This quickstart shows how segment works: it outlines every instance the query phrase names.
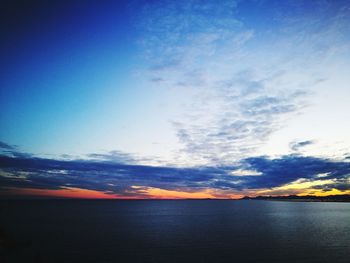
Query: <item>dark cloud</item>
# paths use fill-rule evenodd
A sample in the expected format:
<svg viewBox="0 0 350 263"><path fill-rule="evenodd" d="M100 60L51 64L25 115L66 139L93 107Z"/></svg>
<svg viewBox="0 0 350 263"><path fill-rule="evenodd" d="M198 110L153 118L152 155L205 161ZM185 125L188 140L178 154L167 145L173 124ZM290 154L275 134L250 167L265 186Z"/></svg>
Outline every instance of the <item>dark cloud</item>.
<svg viewBox="0 0 350 263"><path fill-rule="evenodd" d="M80 160L68 161L56 160L37 158L17 158L2 156L0 159L0 165L2 172L8 175L0 177L2 182L2 187L24 187L39 188L56 189L68 186L84 188L93 190L110 191L120 194L124 194L133 185L157 187L165 189L173 189L189 187L196 188L209 187L211 180L218 174L223 173L217 168L208 168L186 169L167 167L157 167L137 165L130 165L99 161L84 161Z"/></svg>
<svg viewBox="0 0 350 263"><path fill-rule="evenodd" d="M293 151L298 151L299 149L304 147L315 143L313 140L308 140L304 141L295 141L290 143L289 146Z"/></svg>
<svg viewBox="0 0 350 263"><path fill-rule="evenodd" d="M0 142L0 148L10 150L14 150L14 147L1 141Z"/></svg>
<svg viewBox="0 0 350 263"><path fill-rule="evenodd" d="M325 192L332 191L334 189L336 189L342 191L350 190L350 183L344 182L337 182L339 183L328 184L316 186L313 188L318 189L320 189Z"/></svg>
<svg viewBox="0 0 350 263"><path fill-rule="evenodd" d="M154 77L156 78L152 78L151 81L152 82L156 83L160 83L165 81L163 78L159 77Z"/></svg>
<svg viewBox="0 0 350 263"><path fill-rule="evenodd" d="M10 145L1 141L0 142L0 154L2 154L8 156L17 157L22 158L31 157L31 155L27 153L24 153L18 150L16 146Z"/></svg>
<svg viewBox="0 0 350 263"><path fill-rule="evenodd" d="M243 159L239 165L233 166L206 167L183 168L148 166L142 165L122 164L109 161L85 160L58 160L28 157L29 158L0 156L0 182L1 188L15 187L20 188L59 189L66 187L75 187L112 193L126 196L138 194L143 191L135 189L131 186L154 187L168 190L197 191L203 189L229 190L238 191L243 190L272 188L284 185L302 179L311 181L332 179L334 184L324 186L324 190L330 189L349 190L348 178L350 178L350 163L310 157L305 157L290 155L275 159L270 159L266 157L258 157ZM254 170L261 175L232 175L233 171L243 169Z"/></svg>
<svg viewBox="0 0 350 263"><path fill-rule="evenodd" d="M276 159L271 159L264 157L255 157L246 159L245 162L252 168L262 173L264 175L246 178L243 184L248 188L269 188L276 187L287 184L302 178L312 180L328 180L326 179L342 180L350 176L350 163L333 161L331 160L312 157L307 157L291 155ZM324 174L327 174L321 178L317 175Z"/></svg>

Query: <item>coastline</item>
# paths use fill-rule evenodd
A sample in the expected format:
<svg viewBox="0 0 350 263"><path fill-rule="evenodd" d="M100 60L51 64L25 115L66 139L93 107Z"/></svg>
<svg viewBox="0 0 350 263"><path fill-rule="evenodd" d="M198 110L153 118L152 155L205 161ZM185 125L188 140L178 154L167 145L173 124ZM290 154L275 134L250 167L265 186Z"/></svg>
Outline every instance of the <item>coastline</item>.
<svg viewBox="0 0 350 263"><path fill-rule="evenodd" d="M350 202L350 195L339 195L319 196L302 196L290 195L288 196L263 196L251 197L247 196L240 199L241 200L254 200L275 201L281 201L300 202L337 202L346 203Z"/></svg>

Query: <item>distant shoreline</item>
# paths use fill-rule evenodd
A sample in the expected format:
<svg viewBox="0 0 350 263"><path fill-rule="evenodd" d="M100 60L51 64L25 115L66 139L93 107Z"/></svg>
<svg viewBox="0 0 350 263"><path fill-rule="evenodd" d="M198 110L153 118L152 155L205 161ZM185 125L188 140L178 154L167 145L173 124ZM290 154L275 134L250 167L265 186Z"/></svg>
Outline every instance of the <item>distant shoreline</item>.
<svg viewBox="0 0 350 263"><path fill-rule="evenodd" d="M32 198L34 197L28 198L0 198L0 202L7 201L84 201L144 201L225 201L223 200L232 201L252 200L271 201L280 201L303 202L350 202L350 195L341 195L319 196L302 196L290 195L288 196L260 196L252 197L246 196L242 198L236 199L220 199L212 198L198 199L194 198L180 199L119 199L111 198L109 199L79 198Z"/></svg>
<svg viewBox="0 0 350 263"><path fill-rule="evenodd" d="M350 195L339 195L319 196L302 196L290 195L288 196L265 196L249 197L247 196L240 199L241 200L256 200L275 201L283 201L304 202L350 202Z"/></svg>

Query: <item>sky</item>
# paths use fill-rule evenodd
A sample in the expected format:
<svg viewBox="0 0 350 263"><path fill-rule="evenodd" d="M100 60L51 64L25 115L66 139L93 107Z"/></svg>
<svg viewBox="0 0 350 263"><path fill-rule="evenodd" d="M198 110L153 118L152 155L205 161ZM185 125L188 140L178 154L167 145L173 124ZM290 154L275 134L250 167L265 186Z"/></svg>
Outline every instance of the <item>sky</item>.
<svg viewBox="0 0 350 263"><path fill-rule="evenodd" d="M0 197L13 197L127 198L236 198L261 195L315 195L350 194L350 3L346 1L209 0L149 1L77 1L15 1L1 3L0 81Z"/></svg>

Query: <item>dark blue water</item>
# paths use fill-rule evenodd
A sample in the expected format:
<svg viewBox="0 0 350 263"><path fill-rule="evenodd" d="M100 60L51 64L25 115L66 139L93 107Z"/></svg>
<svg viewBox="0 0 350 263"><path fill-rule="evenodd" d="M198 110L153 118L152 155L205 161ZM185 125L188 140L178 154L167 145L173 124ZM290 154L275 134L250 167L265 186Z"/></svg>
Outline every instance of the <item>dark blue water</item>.
<svg viewBox="0 0 350 263"><path fill-rule="evenodd" d="M217 262L350 262L350 203L317 203L262 201L201 200L197 201L122 201L34 200L32 201L0 201L0 228L3 241L0 245L0 262L7 262Z"/></svg>

